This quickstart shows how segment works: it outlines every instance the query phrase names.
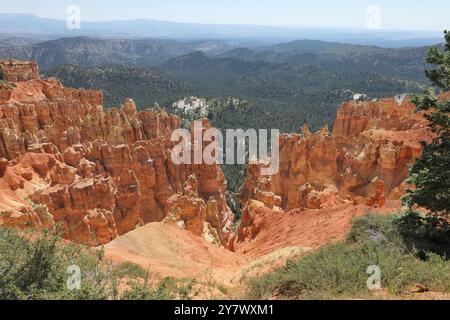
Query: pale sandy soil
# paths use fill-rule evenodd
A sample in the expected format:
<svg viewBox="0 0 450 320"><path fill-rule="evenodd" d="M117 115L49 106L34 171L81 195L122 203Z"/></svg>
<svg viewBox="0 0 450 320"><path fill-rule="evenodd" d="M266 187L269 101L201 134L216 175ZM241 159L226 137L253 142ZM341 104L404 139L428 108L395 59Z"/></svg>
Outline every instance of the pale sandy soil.
<svg viewBox="0 0 450 320"><path fill-rule="evenodd" d="M231 252L208 243L199 237L187 231L179 229L174 226L161 223L151 223L124 235L105 245L106 256L117 262L128 261L138 264L145 269L162 276L170 276L180 278L194 278L204 280L211 276L218 281L225 282L233 273L238 271L242 266L250 262L249 258L241 254Z"/></svg>
<svg viewBox="0 0 450 320"><path fill-rule="evenodd" d="M337 208L317 210L308 210L288 212L276 212L269 210L259 217L266 223L260 233L251 241L242 243L236 247L236 253L210 244L191 233L173 226L160 223L151 223L119 237L105 246L106 256L116 263L128 261L138 264L147 270L162 277L170 276L178 278L193 278L205 282L212 280L217 285L232 289L230 295L239 295L240 287L249 277L258 276L284 264L289 259L299 257L312 249L345 237L351 226L352 218L367 213L367 207L348 204ZM380 213L389 213L399 209L398 202L388 202L387 206L381 210L374 210Z"/></svg>

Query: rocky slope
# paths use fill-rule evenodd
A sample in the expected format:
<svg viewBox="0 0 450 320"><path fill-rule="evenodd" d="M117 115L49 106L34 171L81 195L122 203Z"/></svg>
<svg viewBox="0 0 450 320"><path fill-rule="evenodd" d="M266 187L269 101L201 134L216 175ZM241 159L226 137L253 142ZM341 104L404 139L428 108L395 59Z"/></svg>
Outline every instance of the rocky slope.
<svg viewBox="0 0 450 320"><path fill-rule="evenodd" d="M56 79L40 79L38 69L34 62L0 61L0 69L7 79L0 84L0 226L33 227L49 227L60 224L65 238L93 245L103 244L146 223L163 220L170 213L172 218L178 225L206 238L211 241L227 245L232 216L225 200L226 182L220 167L216 165L187 165L175 166L170 160L170 152L173 144L170 140L171 133L180 126L180 119L163 111L137 111L133 100L126 100L120 108L103 109L103 96L101 91L66 88ZM192 202L206 210L193 210L190 214L172 215L177 210L184 213ZM186 195L186 181L197 186L192 194ZM184 197L189 197L186 201L177 200Z"/></svg>

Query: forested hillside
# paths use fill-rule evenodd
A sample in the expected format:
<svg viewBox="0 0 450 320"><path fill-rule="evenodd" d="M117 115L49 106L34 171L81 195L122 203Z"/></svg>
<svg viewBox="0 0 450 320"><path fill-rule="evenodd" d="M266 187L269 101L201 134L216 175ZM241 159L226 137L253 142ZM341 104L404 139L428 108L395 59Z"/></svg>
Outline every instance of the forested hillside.
<svg viewBox="0 0 450 320"><path fill-rule="evenodd" d="M59 66L46 71L45 76L56 76L67 86L104 89L106 105L116 105L130 95L142 109L157 102L170 110L173 102L185 96L193 95L210 99L229 96L245 100L246 104L238 108L223 105L211 109L208 115L214 125L220 128L277 128L284 132L297 132L302 124L308 122L314 130L325 124L332 126L336 110L342 102L353 98L354 94L365 94L370 99L420 91L429 84L424 74L426 47L393 49L309 40L302 40L262 47L246 48L234 48L224 53L225 48L232 45L225 41L180 42L165 40L102 40L97 43L94 38L57 39L54 44L67 49L64 54L56 52L46 57L42 48L52 47L51 40L39 45L42 55L40 59L48 60L47 65L66 60L68 54L74 56L81 66L96 65L95 67ZM110 57L118 65L97 66ZM102 43L106 46L101 55L94 54ZM162 63L157 69L147 66L157 62ZM1 50L14 50L9 47Z"/></svg>
<svg viewBox="0 0 450 320"><path fill-rule="evenodd" d="M354 94L361 93L373 98L420 91L427 82L423 74L423 60L419 49L407 49L405 54L393 50L393 54L381 64L379 54L390 55L384 49L374 48L374 54L358 53L358 56L342 54L304 53L310 58L301 60L299 55L290 55L290 62L279 63L267 62L275 58L258 59L249 57L250 51L242 49L237 50L243 57L230 57L230 52L226 56L210 57L201 52L197 52L175 58L161 66L165 71L197 88L201 96L213 96L226 95L240 97L249 101L248 107L226 115L222 114L215 120L219 126L278 128L285 132L297 132L301 124L307 122L315 129L326 123L332 125L336 110L340 103L352 98ZM366 52L369 47L363 47L362 52ZM300 63L293 63L296 58ZM273 56L278 53L273 50ZM289 60L286 55L284 59Z"/></svg>
<svg viewBox="0 0 450 320"><path fill-rule="evenodd" d="M160 64L172 58L198 50L202 50L211 54L219 54L236 47L236 44L223 40L206 40L184 41L157 39L108 39L89 37L73 37L71 38L62 38L43 42L35 44L15 45L0 48L0 59L7 59L12 58L22 60L36 60L42 69L46 69L63 64L73 64L88 67L96 67L107 64L123 64L147 66L152 66Z"/></svg>
<svg viewBox="0 0 450 320"><path fill-rule="evenodd" d="M48 70L44 72L44 77L55 77L61 80L65 86L78 88L83 87L91 89L100 89L104 92L105 106L116 106L123 102L123 100L129 97L133 98L140 108L151 106L156 102L166 105L170 104L174 101L194 92L196 90L187 83L178 80L157 69L150 67L141 67L122 65L109 65L101 67L91 68L86 68L73 65L62 65Z"/></svg>

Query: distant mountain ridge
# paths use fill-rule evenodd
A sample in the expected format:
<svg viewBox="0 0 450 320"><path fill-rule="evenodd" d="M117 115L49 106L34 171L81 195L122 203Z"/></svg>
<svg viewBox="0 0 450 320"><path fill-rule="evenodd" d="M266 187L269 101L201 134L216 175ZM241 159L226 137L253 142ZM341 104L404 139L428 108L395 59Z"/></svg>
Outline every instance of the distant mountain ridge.
<svg viewBox="0 0 450 320"><path fill-rule="evenodd" d="M343 84L352 82L359 88L363 82L362 78L371 75L373 82L379 81L388 81L386 75L392 79L405 80L414 83L426 83L423 70L426 66L425 54L429 47L397 49L388 49L373 47L323 43L323 49L318 49L299 46L295 49L281 50L269 47L262 49L237 48L220 55L209 56L201 52L195 52L174 58L161 65L162 69L167 71L179 78L194 84L201 82L208 85L212 88L222 86L218 83L228 82L225 90L238 89L238 84L245 88L252 84L258 85L272 83L272 89L278 85L287 90L317 90L327 88L332 91L341 88ZM376 95L378 88L371 89L363 86L370 95ZM291 43L274 46L287 48ZM228 96L236 93L227 92ZM241 83L237 78L243 78Z"/></svg>
<svg viewBox="0 0 450 320"><path fill-rule="evenodd" d="M441 42L441 32L417 31L412 32L396 31L350 30L318 29L295 27L248 25L208 24L198 23L182 23L144 19L93 22L89 21L82 21L81 30L71 30L66 27L66 20L43 18L28 14L8 14L2 13L0 17L0 37L4 34L10 36L55 37L53 38L80 36L133 37L138 37L191 40L196 39L239 39L259 43L285 42L305 38L329 41L347 42L356 44L375 45L390 47L415 46L435 44Z"/></svg>
<svg viewBox="0 0 450 320"><path fill-rule="evenodd" d="M133 97L141 107L152 105L155 101L168 106L175 100L188 96L212 97L231 96L248 100L248 107L237 110L221 110L212 121L216 127L236 127L247 128L274 127L286 132L296 132L300 123L307 122L315 129L327 122L331 127L335 112L340 103L351 98L358 93L374 98L421 91L428 84L423 71L426 67L425 56L428 47L394 49L309 40L299 40L291 42L250 48L221 40L185 41L154 39L106 39L85 37L59 39L26 46L0 48L0 58L34 59L44 66L43 71L49 69L46 75L59 77L66 86L96 87L105 90L107 105L118 105L125 97ZM72 64L77 66L66 67L60 64ZM157 69L148 67L157 65Z"/></svg>
<svg viewBox="0 0 450 320"><path fill-rule="evenodd" d="M106 64L157 65L164 62L171 58L198 50L202 50L212 54L219 53L232 49L234 45L228 41L218 40L190 41L182 41L155 39L108 39L88 37L74 37L72 38L63 38L30 45L14 46L0 48L0 59L14 58L20 60L36 60L43 70L44 69L63 64L74 64L82 66L98 66Z"/></svg>
<svg viewBox="0 0 450 320"><path fill-rule="evenodd" d="M430 46L400 48L396 49L390 48L384 48L373 46L366 46L310 40L297 40L287 43L282 43L271 46L259 47L251 49L247 48L236 48L219 55L219 57L226 58L232 58L250 61L262 61L272 63L283 63L291 65L319 65L335 71L346 71L357 66L358 71L363 72L380 72L396 76L401 76L412 81L420 81L425 80L423 69L426 67L425 56Z"/></svg>
<svg viewBox="0 0 450 320"><path fill-rule="evenodd" d="M18 37L9 37L0 41L0 47L6 47L21 46L32 45L33 43L33 41L32 40L28 38Z"/></svg>

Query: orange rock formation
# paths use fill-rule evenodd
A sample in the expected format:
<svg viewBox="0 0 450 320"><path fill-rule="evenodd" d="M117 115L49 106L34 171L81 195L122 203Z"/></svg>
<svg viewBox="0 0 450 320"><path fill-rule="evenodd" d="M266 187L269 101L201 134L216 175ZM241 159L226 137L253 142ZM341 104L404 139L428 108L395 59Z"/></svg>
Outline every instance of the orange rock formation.
<svg viewBox="0 0 450 320"><path fill-rule="evenodd" d="M39 70L36 62L20 61L11 59L9 60L5 60L0 63L0 74L2 74L4 78L3 80L14 82L18 82L25 81L33 79L39 79Z"/></svg>
<svg viewBox="0 0 450 320"><path fill-rule="evenodd" d="M415 106L405 99L400 103L393 99L384 99L374 102L363 102L351 101L342 105L338 113L332 134L325 128L312 135L304 127L301 134L281 135L280 140L280 171L274 176L261 176L260 171L261 165L257 164L249 167L247 178L241 190L241 199L244 205L249 199L259 200L271 207L271 201L261 200L259 194L263 192L271 194L275 197L281 197L283 209L308 208L315 209L351 200L357 197L370 198L375 197L382 202L382 195L398 200L398 191L407 176L408 167L421 153L421 141L430 139L431 135L421 114L414 112Z"/></svg>
<svg viewBox="0 0 450 320"><path fill-rule="evenodd" d="M203 227L216 237L212 240L226 245L229 237L229 230L233 216L225 201L226 182L219 165L174 165L169 158L173 144L170 140L171 133L180 126L180 119L163 111L137 111L134 103L130 98L119 108L102 109L103 96L101 91L66 88L56 79L40 79L35 62L0 61L0 67L7 81L0 82L0 226L37 227L50 227L61 223L65 238L95 245L107 243L116 237L149 222L162 221L175 205L184 212L192 202L199 202L204 208L204 214L196 214L196 219L185 213L185 228L199 234ZM198 186L188 200L176 202L173 198L186 196L185 182L195 180Z"/></svg>
<svg viewBox="0 0 450 320"><path fill-rule="evenodd" d="M280 170L275 176L262 176L260 170L263 164L250 165L245 183L241 189L241 202L244 207L243 218L236 237L237 243L256 237L263 225L269 228L276 221L269 222L256 216L273 207L275 202L281 202L281 207L286 211L302 209L318 209L337 208L346 204L373 207L383 207L388 199L397 201L405 192L405 181L408 171L408 167L421 153L422 147L419 141L429 141L432 135L422 114L415 112L415 106L406 99L394 98L367 102L351 101L344 104L339 108L332 134L325 128L312 135L305 125L301 134L281 135L280 140ZM265 214L264 217L278 217L282 219L283 215L273 215ZM261 197L262 192L266 197Z"/></svg>

